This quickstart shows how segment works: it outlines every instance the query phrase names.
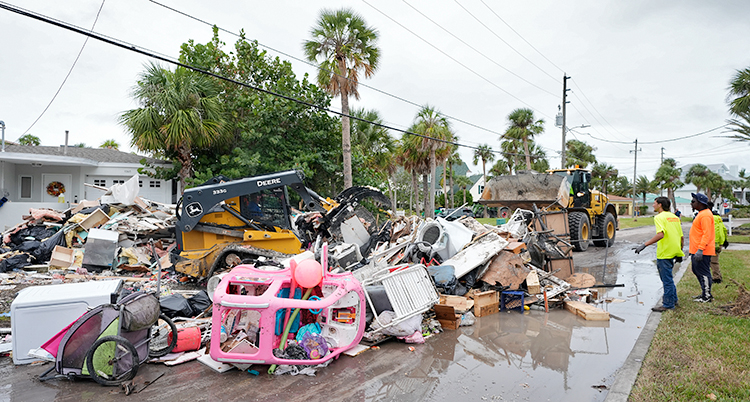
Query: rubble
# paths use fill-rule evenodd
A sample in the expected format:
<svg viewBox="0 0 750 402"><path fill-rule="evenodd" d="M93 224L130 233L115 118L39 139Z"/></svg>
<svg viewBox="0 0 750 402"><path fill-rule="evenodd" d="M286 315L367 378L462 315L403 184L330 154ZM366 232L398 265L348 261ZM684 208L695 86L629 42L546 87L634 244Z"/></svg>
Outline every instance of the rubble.
<svg viewBox="0 0 750 402"><path fill-rule="evenodd" d="M555 227L554 220L534 207L534 211L518 209L503 226L486 225L466 216L452 221L399 216L382 223L354 214L342 219L341 230L330 238L321 237L317 230L322 223L320 213L306 213L298 217L308 235L317 234L317 240L309 242L309 251L291 259L271 256L255 268L269 272L292 272L306 260L321 261L325 275L350 275L362 286L367 313L356 308L356 303L337 308L335 317L324 316L339 323L361 322L364 329L357 337L365 347L395 337L406 343L423 343L424 337L474 323L476 319L505 310L564 308L587 319L610 319L607 313L583 302L591 295L574 292L595 285L594 279L574 274L568 231ZM169 316L180 317L179 334L192 334L189 348L151 361L172 366L196 359L219 373L237 367L246 371L251 367L235 357L259 352L259 314L216 308L212 313L231 314L236 325L226 328L211 317L214 291L224 283L226 271L208 280L209 293L195 289L194 279L173 270L175 207L146 200L123 191L114 191L97 201L83 201L67 211L31 210L24 222L3 232L0 259L0 314L10 310L9 296L28 286L121 279L129 291L155 291L160 276L161 311ZM319 368L331 362L310 357L332 353L331 334L319 325L306 336L300 335L303 324L313 324L322 317L302 307L298 317L291 313L295 304L276 322L295 324L287 349L268 361L310 359ZM285 278L278 297L306 302L303 286L293 278ZM310 374L315 371L301 364L283 365L279 372ZM320 283L307 289L310 296L323 300L331 293ZM247 292L264 292L269 286L257 284L244 286ZM233 364L219 363L210 357L225 354L234 360ZM154 239L157 261L148 245ZM310 351L313 344L328 346Z"/></svg>

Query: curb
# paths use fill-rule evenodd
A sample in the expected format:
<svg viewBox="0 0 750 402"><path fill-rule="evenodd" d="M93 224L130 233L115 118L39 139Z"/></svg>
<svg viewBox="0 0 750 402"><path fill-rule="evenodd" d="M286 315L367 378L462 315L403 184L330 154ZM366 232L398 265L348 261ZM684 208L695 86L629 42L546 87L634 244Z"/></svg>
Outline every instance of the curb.
<svg viewBox="0 0 750 402"><path fill-rule="evenodd" d="M656 313L652 312L649 316L634 346L623 365L616 373L616 378L604 400L606 402L627 402L631 391L640 370L643 361L652 341L661 319L662 313ZM675 284L679 283L684 274L687 270L688 264L680 264L679 271L674 275ZM661 298L657 304L661 305Z"/></svg>

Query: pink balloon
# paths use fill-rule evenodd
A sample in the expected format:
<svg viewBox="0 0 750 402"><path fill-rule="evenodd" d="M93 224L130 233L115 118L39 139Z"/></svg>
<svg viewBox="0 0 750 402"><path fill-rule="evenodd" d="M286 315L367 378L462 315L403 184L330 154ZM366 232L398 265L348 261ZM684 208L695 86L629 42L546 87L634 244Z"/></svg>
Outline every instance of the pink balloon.
<svg viewBox="0 0 750 402"><path fill-rule="evenodd" d="M310 259L304 260L298 263L293 275L298 285L304 288L311 288L316 286L321 282L323 274L322 265L315 260Z"/></svg>

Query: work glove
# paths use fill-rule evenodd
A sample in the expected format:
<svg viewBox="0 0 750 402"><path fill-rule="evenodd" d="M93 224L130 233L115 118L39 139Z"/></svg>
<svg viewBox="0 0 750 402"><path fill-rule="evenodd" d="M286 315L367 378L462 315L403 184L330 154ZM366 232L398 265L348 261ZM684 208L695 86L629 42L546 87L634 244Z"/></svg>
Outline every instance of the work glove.
<svg viewBox="0 0 750 402"><path fill-rule="evenodd" d="M725 240L725 241L722 245L725 249L728 248L729 244L727 240Z"/></svg>
<svg viewBox="0 0 750 402"><path fill-rule="evenodd" d="M675 262L680 263L684 262L683 261L683 257L679 256L675 257Z"/></svg>
<svg viewBox="0 0 750 402"><path fill-rule="evenodd" d="M631 249L635 250L635 253L638 254L646 248L646 247L645 243L643 243Z"/></svg>
<svg viewBox="0 0 750 402"><path fill-rule="evenodd" d="M703 257L703 250L699 249L694 255L694 258L697 259L702 259Z"/></svg>

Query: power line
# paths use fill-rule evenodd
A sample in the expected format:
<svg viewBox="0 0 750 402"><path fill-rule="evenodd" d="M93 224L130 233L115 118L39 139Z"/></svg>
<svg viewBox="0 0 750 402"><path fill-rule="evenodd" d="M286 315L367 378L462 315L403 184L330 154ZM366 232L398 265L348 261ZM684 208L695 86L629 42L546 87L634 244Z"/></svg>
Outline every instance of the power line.
<svg viewBox="0 0 750 402"><path fill-rule="evenodd" d="M460 38L420 11L415 7L404 0L402 1L426 19L434 24L456 39L488 60L506 71L514 76L544 92L551 95L556 98L559 96L529 81L500 64L462 39Z"/></svg>
<svg viewBox="0 0 750 402"><path fill-rule="evenodd" d="M514 29L505 21L491 8L483 1L485 0L480 0L482 4L483 4L501 21L533 49L538 53L546 60L555 67L561 72L565 71L553 62L549 59L535 47L529 42L519 33Z"/></svg>
<svg viewBox="0 0 750 402"><path fill-rule="evenodd" d="M579 90L584 97L594 109L610 127L611 127L619 134L624 138L628 138L624 134L620 133L619 132L613 125L606 120L606 119L598 110L594 105L588 98L584 92L581 86L576 81L576 85L577 85Z"/></svg>
<svg viewBox="0 0 750 402"><path fill-rule="evenodd" d="M27 134L44 115L56 98L65 84L67 80L71 74L79 59L87 43L89 38L86 37L83 44L76 57L67 74L57 90L50 101L41 113L33 123L23 132L22 136ZM96 15L94 23L92 25L91 30L92 32L95 27L99 17L104 4L106 0L102 0L102 3L99 8Z"/></svg>
<svg viewBox="0 0 750 402"><path fill-rule="evenodd" d="M467 13L478 22L509 47L520 56L527 61L533 65L543 73L551 78L557 83L557 78L556 78L544 70L522 54L506 41L486 25L467 9L456 0L454 0L458 6L462 8Z"/></svg>
<svg viewBox="0 0 750 402"><path fill-rule="evenodd" d="M540 111L503 88L493 82L472 69L457 59L451 56L447 53L414 32L377 8L365 0L361 0L366 4L393 22L422 41L453 61L474 74L491 85L502 91L511 97L532 109L540 114L545 116L551 119L552 117L547 114Z"/></svg>
<svg viewBox="0 0 750 402"><path fill-rule="evenodd" d="M343 76L333 71L324 68L319 65L310 62L261 43L256 40L255 41L260 46L317 69L342 78L351 81L351 79ZM182 11L158 2L154 0L149 0L150 2L194 20L210 26L216 26L218 30L240 38L239 34L235 33ZM379 93L390 97L419 108L423 106L417 103L401 97L360 82L357 85L370 89ZM444 117L478 129L484 131L498 135L503 134L493 130L482 127L475 124L456 117L441 113Z"/></svg>
<svg viewBox="0 0 750 402"><path fill-rule="evenodd" d="M691 138L709 133L725 127L728 125L724 123L724 125L716 127L712 129L698 133L680 137L665 140L642 142L642 145L663 143L677 141L685 139ZM616 144L632 144L632 142L619 141L609 140L601 138L596 137L588 133L579 133L579 134L588 136L594 139L604 142Z"/></svg>

